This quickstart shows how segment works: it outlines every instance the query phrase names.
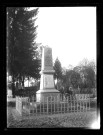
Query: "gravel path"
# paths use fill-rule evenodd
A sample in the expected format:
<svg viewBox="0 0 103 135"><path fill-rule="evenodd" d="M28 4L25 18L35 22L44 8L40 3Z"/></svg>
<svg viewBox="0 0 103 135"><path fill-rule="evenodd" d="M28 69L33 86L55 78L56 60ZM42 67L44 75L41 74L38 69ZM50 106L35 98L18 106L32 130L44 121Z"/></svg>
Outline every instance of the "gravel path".
<svg viewBox="0 0 103 135"><path fill-rule="evenodd" d="M78 113L74 113L62 114L50 115L46 116L48 115L40 116L34 116L28 118L28 120L26 116L26 119L22 117L19 116L15 109L16 108L10 107L8 107L7 110L7 127L10 128L56 128L73 127L85 127L89 126L92 121L96 118L96 113L95 111L91 112L87 112L83 113L84 112Z"/></svg>

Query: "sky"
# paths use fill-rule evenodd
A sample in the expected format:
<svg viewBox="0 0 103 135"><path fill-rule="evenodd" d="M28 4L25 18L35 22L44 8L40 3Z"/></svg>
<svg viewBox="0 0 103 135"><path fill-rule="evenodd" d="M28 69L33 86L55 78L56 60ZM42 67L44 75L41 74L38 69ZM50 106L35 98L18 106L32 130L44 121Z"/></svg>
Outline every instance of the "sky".
<svg viewBox="0 0 103 135"><path fill-rule="evenodd" d="M69 65L76 66L80 63L79 62L83 60L83 58L87 58L88 60L92 60L96 61L96 7L40 7L39 10L38 17L36 23L37 26L38 24L37 33L38 33L37 36L36 42L41 43L43 44L41 45L47 45L51 47L52 48L53 62L58 57L59 61L60 60L62 67L68 67Z"/></svg>

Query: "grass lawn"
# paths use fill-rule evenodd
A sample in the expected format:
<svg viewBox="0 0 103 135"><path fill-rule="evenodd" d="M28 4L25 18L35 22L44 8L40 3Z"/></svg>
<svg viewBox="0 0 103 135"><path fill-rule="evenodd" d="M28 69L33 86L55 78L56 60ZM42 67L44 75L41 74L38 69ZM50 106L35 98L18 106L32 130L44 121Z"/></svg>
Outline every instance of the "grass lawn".
<svg viewBox="0 0 103 135"><path fill-rule="evenodd" d="M69 127L67 128L72 127L85 127L89 126L89 125L96 117L96 112L92 111L94 112L87 112L72 113L60 114L50 115L36 116L26 117L24 118L19 116L15 109L16 108L10 107L9 106L7 110L8 114L7 112L8 117L7 122L7 127L10 128L60 128Z"/></svg>
<svg viewBox="0 0 103 135"><path fill-rule="evenodd" d="M11 101L13 102L8 102L7 111L7 127L10 128L63 128L68 127L66 128L73 127L85 127L85 128L89 126L93 120L94 121L96 118L96 111L85 112L71 113L59 114L49 115L35 116L21 117L18 113L15 108L15 101Z"/></svg>

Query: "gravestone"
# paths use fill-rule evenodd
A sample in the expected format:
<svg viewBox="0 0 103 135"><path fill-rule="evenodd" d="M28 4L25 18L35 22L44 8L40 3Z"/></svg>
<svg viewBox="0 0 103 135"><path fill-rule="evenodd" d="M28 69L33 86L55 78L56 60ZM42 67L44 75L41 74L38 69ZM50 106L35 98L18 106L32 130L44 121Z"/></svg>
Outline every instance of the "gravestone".
<svg viewBox="0 0 103 135"><path fill-rule="evenodd" d="M55 101L59 101L60 95L59 91L56 89L55 90L54 78L54 74L55 72L53 68L52 53L52 49L50 47L46 46L44 48L43 46L42 58L41 73L40 71L41 76L40 85L40 91L39 89L36 93L36 101L39 102L45 102L47 101L47 97L51 97L51 96L55 98Z"/></svg>
<svg viewBox="0 0 103 135"><path fill-rule="evenodd" d="M7 92L7 96L8 98L12 98L12 90L8 89Z"/></svg>

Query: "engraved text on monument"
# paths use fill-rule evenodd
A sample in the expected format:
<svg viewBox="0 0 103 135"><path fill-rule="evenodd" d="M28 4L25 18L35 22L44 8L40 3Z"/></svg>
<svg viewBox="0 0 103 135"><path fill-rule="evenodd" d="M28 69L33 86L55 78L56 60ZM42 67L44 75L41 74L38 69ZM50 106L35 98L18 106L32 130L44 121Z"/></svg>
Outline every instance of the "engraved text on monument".
<svg viewBox="0 0 103 135"><path fill-rule="evenodd" d="M52 57L51 50L47 49L45 55L45 66L46 66L49 67L47 66L52 67Z"/></svg>

